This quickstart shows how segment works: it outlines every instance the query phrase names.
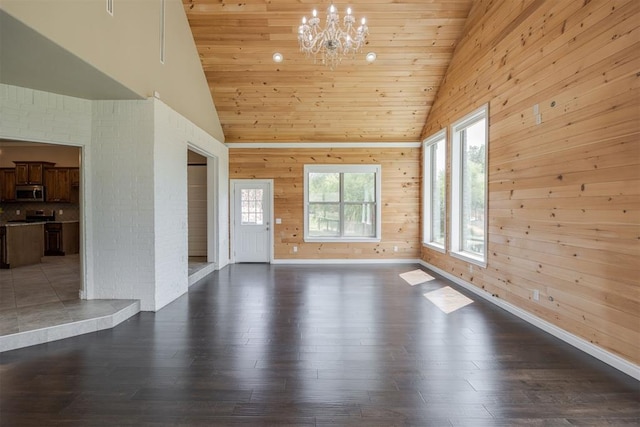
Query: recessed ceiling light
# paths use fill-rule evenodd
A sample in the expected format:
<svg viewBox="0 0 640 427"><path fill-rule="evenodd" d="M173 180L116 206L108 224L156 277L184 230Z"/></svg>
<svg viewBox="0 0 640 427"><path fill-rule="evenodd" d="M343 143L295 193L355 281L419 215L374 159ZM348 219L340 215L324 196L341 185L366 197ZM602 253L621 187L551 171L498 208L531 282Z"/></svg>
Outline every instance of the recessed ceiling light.
<svg viewBox="0 0 640 427"><path fill-rule="evenodd" d="M375 52L370 52L366 54L366 61L372 63L370 62L374 62L376 60L377 56Z"/></svg>
<svg viewBox="0 0 640 427"><path fill-rule="evenodd" d="M273 54L273 58L272 56L274 62L279 63L283 61L283 55L281 53L277 52Z"/></svg>

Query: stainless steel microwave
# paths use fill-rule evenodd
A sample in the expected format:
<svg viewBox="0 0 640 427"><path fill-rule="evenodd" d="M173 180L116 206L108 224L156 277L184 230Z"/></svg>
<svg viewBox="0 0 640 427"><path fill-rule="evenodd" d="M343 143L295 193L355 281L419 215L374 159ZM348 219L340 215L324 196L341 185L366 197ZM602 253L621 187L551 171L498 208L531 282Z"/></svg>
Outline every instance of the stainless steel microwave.
<svg viewBox="0 0 640 427"><path fill-rule="evenodd" d="M40 185L17 185L16 188L16 201L29 202L45 202L45 190L44 186Z"/></svg>

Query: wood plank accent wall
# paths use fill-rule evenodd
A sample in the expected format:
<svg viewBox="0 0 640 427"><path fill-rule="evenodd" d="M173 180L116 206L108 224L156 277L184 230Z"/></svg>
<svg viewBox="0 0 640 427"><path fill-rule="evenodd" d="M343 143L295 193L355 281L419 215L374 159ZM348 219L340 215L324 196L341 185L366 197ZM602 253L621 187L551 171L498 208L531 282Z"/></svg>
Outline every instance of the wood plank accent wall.
<svg viewBox="0 0 640 427"><path fill-rule="evenodd" d="M420 255L420 226L419 222L420 200L420 148L343 148L321 149L312 148L290 149L233 149L229 149L229 179L274 179L274 218L282 218L282 224L274 225L275 245L275 259L394 259L399 258L418 259ZM382 168L382 241L377 243L305 243L303 237L304 232L303 211L303 168L305 164L380 164ZM298 253L293 253L293 246L298 246ZM398 246L398 252L394 252L394 246Z"/></svg>
<svg viewBox="0 0 640 427"><path fill-rule="evenodd" d="M487 269L473 267L446 254L422 248L422 259L558 326L636 364L640 362L640 164L640 2L636 0L564 1L548 0L479 0L471 11L464 36L455 53L422 135L425 138L488 101L490 113L489 184L489 240ZM543 123L537 125L532 107L538 103ZM534 288L540 291L540 301L531 298Z"/></svg>

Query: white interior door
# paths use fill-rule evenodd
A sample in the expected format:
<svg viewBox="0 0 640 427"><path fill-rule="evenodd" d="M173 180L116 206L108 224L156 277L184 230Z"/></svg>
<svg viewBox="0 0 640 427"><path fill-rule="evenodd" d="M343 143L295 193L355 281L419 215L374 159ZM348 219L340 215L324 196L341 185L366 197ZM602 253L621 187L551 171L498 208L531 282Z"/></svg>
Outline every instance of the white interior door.
<svg viewBox="0 0 640 427"><path fill-rule="evenodd" d="M271 182L263 180L233 180L233 187L234 209L233 222L234 262L270 262L271 252Z"/></svg>

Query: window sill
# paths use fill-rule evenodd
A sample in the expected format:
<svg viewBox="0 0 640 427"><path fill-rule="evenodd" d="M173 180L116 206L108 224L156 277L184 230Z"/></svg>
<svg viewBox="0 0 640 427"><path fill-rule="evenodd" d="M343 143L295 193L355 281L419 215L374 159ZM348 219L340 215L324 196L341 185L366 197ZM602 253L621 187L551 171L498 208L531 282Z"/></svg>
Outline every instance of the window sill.
<svg viewBox="0 0 640 427"><path fill-rule="evenodd" d="M436 245L437 244L423 242L423 247L442 253L446 253L445 247L444 246Z"/></svg>
<svg viewBox="0 0 640 427"><path fill-rule="evenodd" d="M470 263L481 267L486 269L487 265L486 260L476 255L469 252L450 252L451 256Z"/></svg>
<svg viewBox="0 0 640 427"><path fill-rule="evenodd" d="M304 240L305 243L378 243L382 240L376 237L372 238L313 238L305 237Z"/></svg>

